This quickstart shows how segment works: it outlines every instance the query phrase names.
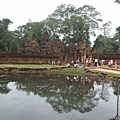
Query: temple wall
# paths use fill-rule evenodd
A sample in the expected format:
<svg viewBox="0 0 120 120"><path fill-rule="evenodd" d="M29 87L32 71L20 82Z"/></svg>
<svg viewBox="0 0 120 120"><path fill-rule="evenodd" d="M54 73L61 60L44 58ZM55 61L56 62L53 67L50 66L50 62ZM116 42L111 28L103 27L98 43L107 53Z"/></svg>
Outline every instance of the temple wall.
<svg viewBox="0 0 120 120"><path fill-rule="evenodd" d="M21 64L42 64L46 63L44 64L48 63L49 64L53 62L51 61L55 61L57 65L57 63L59 60L61 64L67 64L69 62L79 60L81 64L82 63L85 63L86 57L86 55L69 54L61 54L54 56L56 55L44 55L36 54L32 54L18 53L20 54L12 53L9 53L5 54L0 54L0 64L11 64L9 63L14 64L18 64L16 63Z"/></svg>
<svg viewBox="0 0 120 120"><path fill-rule="evenodd" d="M107 54L98 55L98 59L100 60L104 59L105 60L105 64L108 64L109 60L111 60L111 58L114 62L116 59L119 65L120 63L120 54L116 54L118 53L114 54L109 53Z"/></svg>
<svg viewBox="0 0 120 120"><path fill-rule="evenodd" d="M17 63L21 64L25 63L23 64L41 64L46 63L50 64L53 60L56 62L57 62L59 58L60 57L51 55L47 56L41 55L36 55L32 54L34 55L19 54L5 54L3 55L4 54L0 55L0 63L3 64L7 63L8 65L9 63L13 64Z"/></svg>

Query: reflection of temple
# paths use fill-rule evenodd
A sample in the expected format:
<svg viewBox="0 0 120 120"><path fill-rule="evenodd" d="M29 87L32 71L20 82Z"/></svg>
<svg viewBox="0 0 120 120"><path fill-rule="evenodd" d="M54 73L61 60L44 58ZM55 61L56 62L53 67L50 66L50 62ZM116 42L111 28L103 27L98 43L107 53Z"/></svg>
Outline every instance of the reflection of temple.
<svg viewBox="0 0 120 120"><path fill-rule="evenodd" d="M25 44L25 48L24 51L13 53L7 53L9 52L1 53L0 56L0 62L3 63L45 63L45 61L51 62L52 60L56 61L60 60L59 61L64 64L70 61L74 61L79 60L81 64L86 62L86 58L92 58L94 57L94 53L89 45L87 45L85 40L82 41L77 44L73 43L68 44L70 45L65 46L65 44L60 40L58 36L53 40L50 39L48 34L49 33L45 32L42 37L40 44L40 45L38 44L35 36L33 36L32 40L28 40Z"/></svg>
<svg viewBox="0 0 120 120"><path fill-rule="evenodd" d="M52 106L53 110L58 112L59 113L63 113L63 112L67 113L73 111L73 110L77 111L81 113L84 113L92 111L98 104L101 99L106 100L102 98L101 97L101 92L105 99L106 98L107 98L109 94L110 93L106 91L105 85L109 86L109 82L107 81L105 82L104 80L104 86L98 78L94 78L89 76L70 76L52 75L46 74L40 75L40 76L35 74L33 75L29 75L31 74L27 75L19 75L7 76L7 80L9 78L11 83L12 81L15 87L14 86L13 90L11 86L11 91L16 91L15 88L20 91L25 91L22 93L26 92L28 96L29 95L32 93L32 97L34 93L34 95L45 98L44 100ZM8 80L1 81L3 85L3 81L4 83L4 85L7 86ZM0 91L0 93L4 94L6 94L2 92L4 91ZM103 86L103 87L101 86L102 84ZM17 92L20 93L22 92ZM1 86L1 82L0 84Z"/></svg>
<svg viewBox="0 0 120 120"><path fill-rule="evenodd" d="M53 109L59 113L65 112L67 113L72 111L73 110L79 111L79 112L83 113L91 111L97 104L97 99L94 99L96 93L95 92L93 89L93 85L92 81L88 83L89 82L83 83L81 80L81 76L77 77L78 80L76 82L75 76L70 76L70 79L74 79L74 81L68 80L67 81L66 76L55 76L57 75L49 76L41 76L38 80L38 76L32 76L28 75L30 76L22 76L18 77L18 76L14 78L16 82L15 83L17 89L20 90L25 91L27 94L28 96L31 92L35 95L46 98L46 100L45 101L51 105ZM18 79L15 79L16 78Z"/></svg>

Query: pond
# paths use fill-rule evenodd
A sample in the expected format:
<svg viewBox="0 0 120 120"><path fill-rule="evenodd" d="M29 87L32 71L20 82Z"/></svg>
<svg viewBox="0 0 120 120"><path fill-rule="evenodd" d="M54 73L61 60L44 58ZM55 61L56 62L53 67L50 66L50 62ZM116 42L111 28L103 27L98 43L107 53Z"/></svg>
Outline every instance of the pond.
<svg viewBox="0 0 120 120"><path fill-rule="evenodd" d="M37 75L1 75L0 78L0 120L108 120L114 118L119 115L119 98L118 91L119 91L118 87L119 83L114 81L109 80L105 78L100 78L88 76L73 76L51 75L46 75L40 76L36 74Z"/></svg>

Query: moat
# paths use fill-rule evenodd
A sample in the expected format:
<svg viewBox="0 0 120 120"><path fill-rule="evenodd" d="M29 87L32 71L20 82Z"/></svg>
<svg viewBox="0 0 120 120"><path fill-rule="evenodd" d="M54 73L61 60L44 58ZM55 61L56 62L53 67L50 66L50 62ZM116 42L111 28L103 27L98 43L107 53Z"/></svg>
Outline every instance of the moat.
<svg viewBox="0 0 120 120"><path fill-rule="evenodd" d="M118 93L119 89L118 90L119 83L118 82L109 80L105 78L103 79L95 77L83 76L72 76L50 75L40 76L37 74L31 75L25 74L27 75L0 75L0 104L1 102L0 109L0 119L3 120L58 120L108 120L114 118L119 115L119 97Z"/></svg>

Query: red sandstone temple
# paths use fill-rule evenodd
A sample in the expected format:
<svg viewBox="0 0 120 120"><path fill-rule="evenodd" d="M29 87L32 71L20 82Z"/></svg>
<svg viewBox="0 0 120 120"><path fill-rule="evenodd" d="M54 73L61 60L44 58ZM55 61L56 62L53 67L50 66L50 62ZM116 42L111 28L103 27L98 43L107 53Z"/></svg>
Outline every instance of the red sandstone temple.
<svg viewBox="0 0 120 120"><path fill-rule="evenodd" d="M65 64L71 61L74 61L79 60L80 63L84 63L86 62L86 58L91 58L91 59L95 57L94 54L94 52L90 46L86 44L86 42L84 39L83 41L78 43L79 44L71 43L67 46L65 46L64 42L61 41L58 36L57 36L55 40L50 40L49 36L47 32L45 32L42 37L42 39L40 45L37 42L35 37L32 38L32 40L28 40L25 44L25 48L24 51L18 51L15 53L9 53L8 50L5 52L0 53L0 63L28 63L39 64L50 63L55 60L56 64Z"/></svg>

